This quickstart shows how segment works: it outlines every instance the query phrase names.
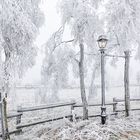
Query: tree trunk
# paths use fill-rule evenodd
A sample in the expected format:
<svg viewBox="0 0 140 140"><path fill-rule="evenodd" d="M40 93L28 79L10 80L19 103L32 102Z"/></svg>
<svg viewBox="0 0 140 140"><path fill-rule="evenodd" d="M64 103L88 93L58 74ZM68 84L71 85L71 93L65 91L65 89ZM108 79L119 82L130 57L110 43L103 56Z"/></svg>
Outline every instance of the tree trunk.
<svg viewBox="0 0 140 140"><path fill-rule="evenodd" d="M2 135L2 140L6 139L5 138L5 130L4 119L4 115L3 111L4 113L3 108L3 101L1 93L0 94L1 107L0 105L1 113L1 121Z"/></svg>
<svg viewBox="0 0 140 140"><path fill-rule="evenodd" d="M3 112L2 111L3 115L4 124L5 128L4 127L5 131L4 129L5 133L5 137L4 140L9 139L10 140L10 137L8 128L7 113L7 101L6 103L7 96L9 93L9 79L10 75L8 69L9 71L9 64L10 56L10 52L7 52L5 49L5 57L6 57L4 65L4 81L3 92L2 90L3 94L2 92L3 96L3 108L2 106Z"/></svg>
<svg viewBox="0 0 140 140"><path fill-rule="evenodd" d="M10 140L10 134L9 136L8 126L7 113L7 103L5 98L2 99L0 94L1 108L1 118L2 132L2 140L8 140L6 139Z"/></svg>
<svg viewBox="0 0 140 140"><path fill-rule="evenodd" d="M125 64L124 77L124 81L125 95L125 115L126 117L130 115L130 100L129 85L129 51L125 51L124 54L125 52Z"/></svg>
<svg viewBox="0 0 140 140"><path fill-rule="evenodd" d="M88 119L88 108L87 110L88 105L86 97L85 89L84 76L84 47L83 43L80 43L80 55L79 68L80 82L81 96L83 107L83 117L84 121L86 119Z"/></svg>
<svg viewBox="0 0 140 140"><path fill-rule="evenodd" d="M6 139L10 140L10 138L8 126L7 113L7 103L5 98L3 99L4 107L4 117L5 129L6 135Z"/></svg>
<svg viewBox="0 0 140 140"><path fill-rule="evenodd" d="M10 76L9 71L9 65L10 61L9 63L10 59L10 52L5 51L5 58L6 56L4 67L4 71L5 75L4 78L5 76L4 87L5 97L6 95L6 98L9 93L9 80Z"/></svg>

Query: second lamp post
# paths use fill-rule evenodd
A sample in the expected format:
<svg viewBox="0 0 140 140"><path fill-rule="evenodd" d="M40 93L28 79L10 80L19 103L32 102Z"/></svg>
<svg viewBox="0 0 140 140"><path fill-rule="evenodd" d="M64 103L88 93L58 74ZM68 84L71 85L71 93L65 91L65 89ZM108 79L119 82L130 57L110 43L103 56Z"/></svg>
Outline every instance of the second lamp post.
<svg viewBox="0 0 140 140"><path fill-rule="evenodd" d="M101 99L102 102L101 107L101 123L104 124L106 123L106 113L105 98L105 77L104 62L105 52L105 48L107 44L108 39L106 39L106 37L102 35L100 37L99 35L98 41L97 39L100 50L101 56L101 94L102 92Z"/></svg>

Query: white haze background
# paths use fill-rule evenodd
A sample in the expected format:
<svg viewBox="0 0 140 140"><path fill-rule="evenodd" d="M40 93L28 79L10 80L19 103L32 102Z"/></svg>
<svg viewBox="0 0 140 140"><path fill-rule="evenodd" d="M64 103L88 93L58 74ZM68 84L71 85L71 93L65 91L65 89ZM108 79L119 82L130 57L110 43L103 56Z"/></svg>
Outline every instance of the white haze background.
<svg viewBox="0 0 140 140"><path fill-rule="evenodd" d="M36 62L35 66L34 66L30 69L27 72L22 80L22 83L36 84L40 84L41 78L41 69L42 61L44 57L44 45L48 39L52 34L54 32L60 27L61 21L60 16L57 12L57 1L59 0L41 0L41 1L40 5L41 9L45 15L45 22L41 28L40 29L40 33L37 38L36 41L36 43L38 47L38 56L36 58Z"/></svg>
<svg viewBox="0 0 140 140"><path fill-rule="evenodd" d="M36 85L40 84L41 80L41 67L43 59L45 56L44 52L45 54L44 46L46 42L53 33L58 30L61 25L61 20L60 15L57 10L57 8L58 0L41 0L40 7L43 12L45 15L45 22L42 27L41 25L40 32L40 33L35 41L38 47L38 55L36 58L36 64L30 69L28 69L28 70L20 81L21 83L26 84L31 84ZM123 76L123 73L124 61L120 60L121 61L117 62L117 66L114 68L109 68L110 77L112 77L111 79L113 80L117 79L118 81L118 76ZM139 62L132 58L131 61L130 69L131 75L131 83L136 83L136 75L140 68ZM69 39L70 37L70 33L68 28L67 31L65 33L65 39ZM100 11L104 16L105 9L102 7L100 7ZM132 52L132 55L136 53L134 52ZM138 69L134 69L133 68L135 67ZM132 72L132 68L133 70ZM115 72L115 76L114 74Z"/></svg>
<svg viewBox="0 0 140 140"><path fill-rule="evenodd" d="M114 115L108 122L108 126L102 127L100 124L100 117L98 120L94 121L91 120L83 122L78 122L77 124L73 124L65 120L59 121L59 125L55 126L55 121L54 125L50 124L40 125L34 127L28 128L26 132L22 135L16 136L12 140L20 140L18 139L25 140L28 136L28 139L37 140L47 139L51 140L53 136L56 138L60 136L64 139L75 139L85 135L87 140L87 138L91 138L89 137L101 140L106 140L109 136L110 133L118 133L122 130L129 130L139 128L140 125L138 120L139 118L133 116L132 114L132 120L121 118L114 120ZM54 32L58 30L61 25L61 19L59 14L57 11L57 4L58 0L41 0L40 6L42 10L45 15L45 21L44 25L40 29L40 33L35 41L38 47L38 55L36 58L36 64L30 69L26 73L20 81L17 81L22 85L41 85L41 70L43 59L45 56L45 44L46 42ZM112 101L112 97L124 98L124 88L111 88L112 86L117 85L123 85L124 64L124 60L121 59L117 62L116 67L111 67L109 61L106 65L106 73L107 71L106 79L110 87L109 88L106 93L106 100ZM28 106L29 102L36 104L36 98L39 97L34 95L38 92L28 89L21 91L21 89L16 89L16 105L23 105ZM81 102L80 93L80 89L64 89L59 92L60 99L69 101L74 98ZM130 84L134 84L138 82L136 77L137 73L140 69L139 61L136 61L133 56L130 63ZM46 117L49 113L54 117L59 114L60 115L65 114L65 110L63 108L63 113L60 111L56 111L56 112L52 110L52 114L50 110L44 113L45 115L40 116L35 114L30 114L29 119L33 120L37 118L34 117ZM140 97L139 93L140 89L133 87L135 88L130 88L130 94L136 96L138 95ZM66 40L71 38L69 29L67 28L64 35ZM94 98L93 102L97 102L97 98L100 103L100 95L101 93L99 89L98 96ZM102 16L105 16L105 9L102 7L100 7L100 12ZM95 113L95 108L89 111L92 113ZM131 55L135 55L134 50ZM89 81L86 79L85 85ZM72 131L75 135L70 135ZM80 131L78 131L82 128L85 128ZM99 47L96 45L97 49ZM88 94L88 91L85 92ZM87 132L87 135L84 133ZM57 129L57 133L55 133L56 131ZM111 120L112 118L113 122ZM132 126L133 122L133 128ZM54 136L57 135L57 137ZM78 81L79 83L79 78ZM100 85L100 80L99 83ZM51 127L51 132L50 130ZM130 128L131 125L131 129Z"/></svg>
<svg viewBox="0 0 140 140"><path fill-rule="evenodd" d="M45 15L45 22L42 27L41 25L40 32L40 33L35 41L38 47L38 55L36 58L36 63L32 68L27 70L27 71L23 77L19 82L22 85L41 85L41 68L43 60L45 56L45 45L47 41L53 33L59 29L61 25L61 20L60 13L58 13L58 0L41 0L40 7L43 12ZM116 85L122 85L123 87L124 64L124 60L120 58L117 62L115 67L110 66L110 62L108 61L107 60L106 69L106 80L108 84L110 87ZM137 73L140 69L139 61L136 61L134 57L132 57L130 63L130 84L134 84L138 82L136 77ZM80 92L79 88L74 90L63 90L59 91L59 95L61 98L59 99L65 99L69 100L74 98L75 99L81 100L80 96ZM113 97L119 97L123 98L124 96L124 92L123 88L109 88L109 89L106 94L107 98L107 100L112 100ZM19 94L22 90L18 91L17 89L16 94L22 99L18 102L20 103L24 101L27 102L30 100L26 100L30 97L31 99L33 94L38 94L38 91L34 93L28 95L24 92L28 92L31 93L30 89ZM71 37L70 33L69 28L66 28L63 39L68 41ZM100 6L99 14L102 16L106 16L106 12L104 7ZM132 91L130 96L135 96L134 92L140 90L137 88L131 88L131 92ZM85 81L85 84L90 84L90 79ZM98 91L98 95L97 97L99 100L100 96L100 91ZM131 56L135 55L135 53L133 50ZM79 77L76 82L79 83ZM86 93L88 97L88 89ZM98 45L96 44L97 49L98 49ZM100 83L100 78L99 80L99 85ZM70 80L74 80L72 79L70 78ZM110 39L109 42L111 42ZM133 68L137 67L136 68L136 69Z"/></svg>

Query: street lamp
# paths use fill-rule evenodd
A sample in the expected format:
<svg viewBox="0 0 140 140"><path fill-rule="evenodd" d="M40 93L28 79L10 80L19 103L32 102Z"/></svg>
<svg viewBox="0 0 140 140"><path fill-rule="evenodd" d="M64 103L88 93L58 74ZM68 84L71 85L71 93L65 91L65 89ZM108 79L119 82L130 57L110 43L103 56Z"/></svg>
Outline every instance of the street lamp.
<svg viewBox="0 0 140 140"><path fill-rule="evenodd" d="M103 35L99 36L99 37L97 41L100 49L104 49L106 47L108 40L107 38L106 40L106 36Z"/></svg>
<svg viewBox="0 0 140 140"><path fill-rule="evenodd" d="M105 39L107 38L103 35L99 36L99 37L97 41L100 49L101 55L101 91L102 95L101 100L102 101L101 108L101 123L104 124L105 124L106 120L106 113L105 98L105 79L104 72L105 74L104 69L104 62L105 52L105 48L107 44L108 39Z"/></svg>

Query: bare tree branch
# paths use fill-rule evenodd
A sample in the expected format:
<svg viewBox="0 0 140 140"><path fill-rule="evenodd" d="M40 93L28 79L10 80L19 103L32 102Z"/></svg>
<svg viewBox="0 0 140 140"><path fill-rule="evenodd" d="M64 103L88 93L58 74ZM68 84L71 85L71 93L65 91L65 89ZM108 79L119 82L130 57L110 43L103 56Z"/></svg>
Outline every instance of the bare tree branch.
<svg viewBox="0 0 140 140"><path fill-rule="evenodd" d="M64 43L70 43L74 41L74 39L72 39L70 40L60 42L63 44Z"/></svg>
<svg viewBox="0 0 140 140"><path fill-rule="evenodd" d="M79 60L72 56L69 56L69 58L71 58L77 62L78 64L79 62ZM75 54L74 56L76 56Z"/></svg>
<svg viewBox="0 0 140 140"><path fill-rule="evenodd" d="M56 48L63 44L65 44L70 43L74 41L74 39L71 40L63 41L56 45L55 46L53 50L52 49L52 54L54 52ZM55 42L55 44L56 44L56 43Z"/></svg>
<svg viewBox="0 0 140 140"><path fill-rule="evenodd" d="M118 36L115 32L113 29L113 31L117 41L117 44L114 44L120 46L120 44Z"/></svg>

